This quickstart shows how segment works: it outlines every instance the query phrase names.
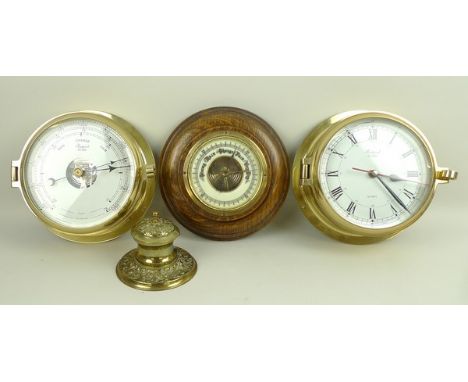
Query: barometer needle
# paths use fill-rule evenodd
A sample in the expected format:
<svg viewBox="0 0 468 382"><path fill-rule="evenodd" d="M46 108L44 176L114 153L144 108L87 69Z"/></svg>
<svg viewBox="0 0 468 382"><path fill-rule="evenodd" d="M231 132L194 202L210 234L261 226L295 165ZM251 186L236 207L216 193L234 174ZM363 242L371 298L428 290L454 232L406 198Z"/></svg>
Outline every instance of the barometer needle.
<svg viewBox="0 0 468 382"><path fill-rule="evenodd" d="M128 159L128 157L124 157L126 158L122 158L117 160L111 161L107 163L97 166L96 166L97 168L109 165L110 166L112 166L114 163Z"/></svg>
<svg viewBox="0 0 468 382"><path fill-rule="evenodd" d="M52 178L48 178L49 183L50 181L50 186L56 185L55 184L56 182L67 178L65 177L63 177L61 178L56 179Z"/></svg>
<svg viewBox="0 0 468 382"><path fill-rule="evenodd" d="M105 171L109 170L109 172L111 172L116 169L127 168L131 167L130 165L122 166L113 166L109 165L108 168L104 168L100 169L101 168L96 169L96 171Z"/></svg>
<svg viewBox="0 0 468 382"><path fill-rule="evenodd" d="M118 166L112 166L114 163L122 161L128 159L128 157L127 157L119 159L115 160L114 160L96 167L97 171L104 171L109 170L109 172L111 172L116 169L121 168L130 167L130 165L117 167ZM61 180L66 179L66 175L65 177L58 178L56 179L51 177L47 179L50 183L50 186L54 186L56 182L60 181ZM104 166L108 166L110 167L103 169L99 169Z"/></svg>

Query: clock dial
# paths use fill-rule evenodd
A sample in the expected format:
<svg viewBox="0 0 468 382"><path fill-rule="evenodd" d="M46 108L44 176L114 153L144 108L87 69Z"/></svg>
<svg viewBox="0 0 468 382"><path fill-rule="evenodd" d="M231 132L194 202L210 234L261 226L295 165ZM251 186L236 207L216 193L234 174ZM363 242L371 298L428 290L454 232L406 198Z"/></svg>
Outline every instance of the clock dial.
<svg viewBox="0 0 468 382"><path fill-rule="evenodd" d="M263 174L261 160L257 154L258 150L252 142L247 143L232 135L220 134L220 136L204 142L197 146L192 153L188 168L188 179L190 188L199 201L209 207L221 211L230 211L237 210L254 200L261 187Z"/></svg>
<svg viewBox="0 0 468 382"><path fill-rule="evenodd" d="M105 223L116 216L129 199L133 188L135 176L135 159L131 149L117 132L102 122L89 119L70 119L56 124L43 132L32 145L24 163L25 185L30 198L37 208L46 217L56 223L71 228L87 228Z"/></svg>
<svg viewBox="0 0 468 382"><path fill-rule="evenodd" d="M327 144L319 161L319 183L328 202L341 217L358 226L369 228L386 228L398 225L410 218L418 211L426 200L432 188L433 180L433 170L428 152L419 138L405 126L393 120L382 118L365 118L349 124L335 134Z"/></svg>

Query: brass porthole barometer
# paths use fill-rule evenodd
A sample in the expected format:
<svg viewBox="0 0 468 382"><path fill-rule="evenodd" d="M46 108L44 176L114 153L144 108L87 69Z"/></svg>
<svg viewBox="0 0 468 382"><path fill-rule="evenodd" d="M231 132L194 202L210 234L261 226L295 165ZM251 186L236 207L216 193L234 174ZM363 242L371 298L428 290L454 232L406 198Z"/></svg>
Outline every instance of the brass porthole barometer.
<svg viewBox="0 0 468 382"><path fill-rule="evenodd" d="M434 153L427 139L412 123L392 113L368 111L352 111L336 115L319 124L304 141L296 154L292 173L295 196L304 215L319 229L328 235L342 241L356 244L371 243L390 238L408 227L421 217L428 207L434 195L437 185L457 178L457 172L446 168L438 167Z"/></svg>
<svg viewBox="0 0 468 382"><path fill-rule="evenodd" d="M262 119L246 110L230 107L216 107L196 113L181 123L173 132L162 151L160 180L162 195L174 216L187 228L198 234L211 239L224 240L238 239L254 232L266 225L275 214L283 202L287 193L289 180L287 155L279 138L272 128Z"/></svg>
<svg viewBox="0 0 468 382"><path fill-rule="evenodd" d="M12 162L12 187L19 187L26 203L33 213L55 234L65 239L77 242L99 242L113 239L128 230L143 217L152 200L155 188L155 161L151 148L134 127L124 120L114 115L97 111L83 111L64 114L53 118L42 125L31 136L24 147L20 159Z"/></svg>

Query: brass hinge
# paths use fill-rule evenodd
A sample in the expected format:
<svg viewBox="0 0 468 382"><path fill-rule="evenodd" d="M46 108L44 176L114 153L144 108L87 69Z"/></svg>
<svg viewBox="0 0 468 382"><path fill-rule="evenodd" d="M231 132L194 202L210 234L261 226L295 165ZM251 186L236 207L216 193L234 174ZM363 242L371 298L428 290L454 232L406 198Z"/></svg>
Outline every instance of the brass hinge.
<svg viewBox="0 0 468 382"><path fill-rule="evenodd" d="M147 165L146 168L146 175L148 178L152 178L156 176L156 166L154 165Z"/></svg>
<svg viewBox="0 0 468 382"><path fill-rule="evenodd" d="M436 179L442 182L443 183L447 183L452 180L456 180L458 176L458 172L457 171L446 168L438 168L436 172Z"/></svg>
<svg viewBox="0 0 468 382"><path fill-rule="evenodd" d="M310 185L312 184L312 180L311 167L312 162L310 158L304 158L301 163L300 180L300 185Z"/></svg>
<svg viewBox="0 0 468 382"><path fill-rule="evenodd" d="M19 160L15 160L17 161L12 161L11 174L11 186L17 188L19 187Z"/></svg>

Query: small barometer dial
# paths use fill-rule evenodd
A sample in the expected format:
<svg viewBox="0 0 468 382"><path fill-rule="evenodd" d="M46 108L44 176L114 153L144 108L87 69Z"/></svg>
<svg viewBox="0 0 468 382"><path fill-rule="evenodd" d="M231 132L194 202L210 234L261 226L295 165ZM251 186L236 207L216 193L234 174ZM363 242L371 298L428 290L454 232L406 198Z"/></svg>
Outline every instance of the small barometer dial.
<svg viewBox="0 0 468 382"><path fill-rule="evenodd" d="M223 211L227 214L231 211L239 210L252 201L258 194L265 180L267 173L265 169L266 163L259 150L253 142L245 143L242 138L227 131L213 139L196 146L190 156L191 160L187 162L188 166L186 172L190 189L198 200L206 206L215 210Z"/></svg>
<svg viewBox="0 0 468 382"><path fill-rule="evenodd" d="M162 194L175 217L188 228L197 233L206 237L221 240L236 239L247 235L263 227L274 215L284 200L288 187L288 172L287 157L280 140L271 127L264 121L255 115L244 110L227 107L220 107L206 110L189 117L174 131L163 149L161 164L161 182Z"/></svg>
<svg viewBox="0 0 468 382"><path fill-rule="evenodd" d="M111 114L91 111L64 114L54 118L43 125L31 136L24 149L20 160L12 163L12 185L20 188L27 205L54 233L66 239L81 242L98 242L114 238L126 230L143 215L152 200L155 184L155 163L151 149L138 132L127 122Z"/></svg>
<svg viewBox="0 0 468 382"><path fill-rule="evenodd" d="M294 187L297 198L304 213L318 228L338 239L354 243L368 243L391 237L417 220L428 206L433 196L436 184L456 178L456 172L437 167L433 152L427 140L418 129L409 122L393 114L380 112L349 112L332 117L314 130L305 141L296 156L295 162Z"/></svg>

